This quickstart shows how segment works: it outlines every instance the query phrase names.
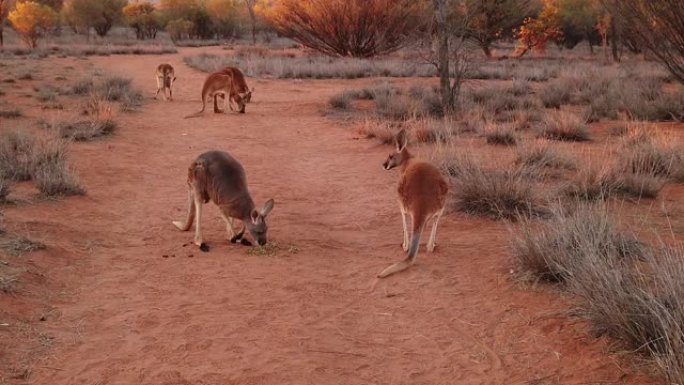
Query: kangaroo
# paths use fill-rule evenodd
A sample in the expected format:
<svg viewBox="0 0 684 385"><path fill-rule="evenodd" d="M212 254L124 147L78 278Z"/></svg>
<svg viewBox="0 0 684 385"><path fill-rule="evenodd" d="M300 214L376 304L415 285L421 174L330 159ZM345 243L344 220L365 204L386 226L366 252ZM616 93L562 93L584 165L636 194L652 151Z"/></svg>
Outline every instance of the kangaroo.
<svg viewBox="0 0 684 385"><path fill-rule="evenodd" d="M274 207L273 199L267 200L261 210L257 210L248 190L245 172L241 164L225 151L209 151L200 155L193 161L188 170L188 191L187 216L185 222L176 221L172 223L182 231L188 231L195 219L195 233L194 242L203 251L208 251L208 246L204 244L200 226L203 203L211 201L218 206L227 226L227 231L232 243L239 241L244 244L251 245L243 236L246 228L258 244L263 245L267 243L267 229L266 218ZM240 219L243 224L242 230L236 235L233 226L233 219Z"/></svg>
<svg viewBox="0 0 684 385"><path fill-rule="evenodd" d="M416 159L407 149L407 132L403 129L395 136L396 151L389 156L383 165L386 170L390 170L396 167L401 166L401 174L398 186L399 203L403 226L403 240L402 249L409 252L407 258L384 269L377 277L383 278L406 269L412 265L416 259L422 233L428 221L433 220L432 228L427 248L430 253L435 249L436 231L439 220L444 211L448 190L448 184L437 168L432 164ZM406 214L411 216L411 232L409 237Z"/></svg>
<svg viewBox="0 0 684 385"><path fill-rule="evenodd" d="M176 79L175 72L174 68L170 65L165 63L159 65L156 70L157 90L154 97L156 99L160 91L163 91L164 99L166 100L173 101L172 92L172 86ZM170 90L168 100L166 97L166 89Z"/></svg>
<svg viewBox="0 0 684 385"><path fill-rule="evenodd" d="M184 117L188 118L200 116L205 110L207 101L213 98L216 94L227 94L229 99L234 100L238 107L238 111L241 113L245 113L245 103L240 94L235 90L235 86L232 75L221 73L212 73L205 80L202 90L202 101L203 105L201 110L198 112Z"/></svg>
<svg viewBox="0 0 684 385"><path fill-rule="evenodd" d="M234 67L227 67L219 72L225 74L232 75L234 84L235 90L245 103L250 103L253 90L248 87L243 74L238 68ZM218 98L224 96L221 94L214 96L214 113L222 113L223 111L218 108ZM229 105L232 111L232 105Z"/></svg>

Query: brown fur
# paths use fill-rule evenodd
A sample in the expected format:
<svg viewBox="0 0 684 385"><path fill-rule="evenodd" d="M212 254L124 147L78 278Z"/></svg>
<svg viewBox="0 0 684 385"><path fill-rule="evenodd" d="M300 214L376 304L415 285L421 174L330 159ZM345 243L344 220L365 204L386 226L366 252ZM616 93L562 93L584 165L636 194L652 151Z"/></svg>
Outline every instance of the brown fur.
<svg viewBox="0 0 684 385"><path fill-rule="evenodd" d="M154 97L156 99L160 91L163 91L164 97L166 100L166 90L169 89L169 96L168 100L173 100L172 94L172 90L173 84L176 80L175 71L173 67L169 64L164 63L157 66L156 73L155 72L157 83L157 90Z"/></svg>
<svg viewBox="0 0 684 385"><path fill-rule="evenodd" d="M264 244L266 240L266 226L265 219L273 206L273 201L269 200L260 211L257 210L248 190L245 173L241 164L226 152L218 151L210 151L202 154L189 166L187 179L188 189L188 210L185 222L173 222L176 227L183 231L189 230L194 220L196 225L195 242L200 248L202 244L202 237L200 227L202 205L211 201L217 205L226 221L228 233L231 240L235 239L235 233L232 225L233 219L241 220L259 244Z"/></svg>
<svg viewBox="0 0 684 385"><path fill-rule="evenodd" d="M230 99L234 99L238 102L239 112L244 113L244 103L235 88L233 80L233 76L222 73L211 73L205 80L202 90L202 101L203 105L201 110L197 113L186 116L185 118L195 117L201 115L205 110L207 101L214 98L215 95L220 94L228 94Z"/></svg>
<svg viewBox="0 0 684 385"><path fill-rule="evenodd" d="M219 72L229 75L233 76L233 79L235 90L245 103L250 103L251 100L252 90L250 90L245 80L244 74L236 67L227 67ZM223 111L218 108L218 98L223 96L221 95L214 95L214 113L222 113Z"/></svg>
<svg viewBox="0 0 684 385"><path fill-rule="evenodd" d="M397 190L404 229L404 238L402 246L409 253L406 259L390 266L381 272L378 277L382 278L406 269L414 263L417 256L421 235L428 221L433 220L433 226L428 244L428 251L433 251L435 246L436 231L438 222L445 208L448 191L448 184L437 168L430 163L416 159L406 148L407 142L406 132L402 129L395 139L396 152L390 155L384 165L387 170L400 166L401 174ZM405 214L411 217L410 238Z"/></svg>

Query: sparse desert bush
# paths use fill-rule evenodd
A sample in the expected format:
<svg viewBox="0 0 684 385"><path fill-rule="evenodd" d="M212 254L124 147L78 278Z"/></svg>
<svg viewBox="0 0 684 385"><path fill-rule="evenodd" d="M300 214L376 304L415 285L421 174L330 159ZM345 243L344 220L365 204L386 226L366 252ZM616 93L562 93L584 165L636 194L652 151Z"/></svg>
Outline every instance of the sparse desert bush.
<svg viewBox="0 0 684 385"><path fill-rule="evenodd" d="M2 250L13 255L19 255L45 249L46 245L40 242L34 241L27 238L23 236L7 234L0 238L0 250Z"/></svg>
<svg viewBox="0 0 684 385"><path fill-rule="evenodd" d="M381 144L392 144L395 137L399 129L392 124L392 123L385 120L366 118L358 129L359 134L363 135L365 138L378 140Z"/></svg>
<svg viewBox="0 0 684 385"><path fill-rule="evenodd" d="M85 191L78 179L71 170L67 158L67 142L55 139L45 141L33 151L31 158L31 176L42 195L49 198L73 195L84 195Z"/></svg>
<svg viewBox="0 0 684 385"><path fill-rule="evenodd" d="M348 91L343 92L333 96L329 99L329 103L332 108L336 109L345 110L350 108L352 99L353 99L353 94Z"/></svg>
<svg viewBox="0 0 684 385"><path fill-rule="evenodd" d="M600 252L585 252L580 265L569 284L570 291L580 297L580 313L589 320L597 333L607 335L622 343L625 348L652 360L662 372L668 383L684 383L684 301L684 254L681 249L662 247L649 261L648 265L633 267L602 257Z"/></svg>
<svg viewBox="0 0 684 385"><path fill-rule="evenodd" d="M576 279L587 263L595 261L609 261L616 263L625 257L644 258L645 250L641 243L632 235L620 232L608 212L606 205L595 205L580 203L569 213L559 202L552 207L550 218L542 223L535 223L525 218L520 218L520 232L513 238L513 253L517 274L523 279L530 282L546 281L551 282L566 282Z"/></svg>
<svg viewBox="0 0 684 385"><path fill-rule="evenodd" d="M30 166L31 161L30 159L35 147L35 138L25 131L20 130L4 133L0 138L0 177L4 180L8 179L14 181L24 181L31 179Z"/></svg>
<svg viewBox="0 0 684 385"><path fill-rule="evenodd" d="M103 98L103 96L98 94L91 94L84 112L90 117L85 120L76 120L57 123L52 128L56 130L59 136L77 141L87 141L110 135L115 131L117 125L113 117L114 116L112 104Z"/></svg>
<svg viewBox="0 0 684 385"><path fill-rule="evenodd" d="M421 26L420 15L422 11L422 6L410 0L371 0L350 2L345 0L313 1L309 0L285 0L278 3L268 15L269 22L282 34L308 47L328 55L335 56L371 57L395 51L409 43L409 36Z"/></svg>
<svg viewBox="0 0 684 385"><path fill-rule="evenodd" d="M76 95L81 95L81 96L90 94L94 88L94 84L92 79L82 79L74 83L71 87L71 92Z"/></svg>
<svg viewBox="0 0 684 385"><path fill-rule="evenodd" d="M238 57L234 55L227 55L221 56L210 54L202 54L184 57L184 62L191 67L206 72L216 72L228 66L234 66L242 69L244 73L250 76L270 76L283 79L330 79L334 78L349 79L384 76L397 77L427 77L434 76L435 72L434 67L413 61L398 59L377 60L350 58L336 58L324 56L313 56L297 57L269 56L265 57L255 56Z"/></svg>
<svg viewBox="0 0 684 385"><path fill-rule="evenodd" d="M59 89L49 85L45 85L35 88L36 93L36 99L41 102L47 102L56 100L60 93Z"/></svg>
<svg viewBox="0 0 684 385"><path fill-rule="evenodd" d="M517 150L517 156L515 160L515 164L526 166L547 168L573 170L577 169L575 161L566 155L561 153L556 149L548 145L540 145L530 145L520 146Z"/></svg>
<svg viewBox="0 0 684 385"><path fill-rule="evenodd" d="M587 124L574 114L562 111L549 112L544 121L540 126L538 130L538 136L543 138L564 141L589 141L590 137Z"/></svg>
<svg viewBox="0 0 684 385"><path fill-rule="evenodd" d="M486 139L486 143L490 144L499 145L511 146L517 144L517 137L514 131L511 127L504 125L491 125L485 128L484 135Z"/></svg>
<svg viewBox="0 0 684 385"><path fill-rule="evenodd" d="M590 201L605 200L615 196L620 197L640 199L641 198L655 198L663 187L665 183L665 179L653 173L643 172L633 172L622 168L617 165L603 166L596 166L590 165L581 169L565 187L566 194L577 199Z"/></svg>
<svg viewBox="0 0 684 385"><path fill-rule="evenodd" d="M629 173L651 175L672 180L676 182L684 182L684 148L673 140L657 133L642 124L637 124L628 128L628 132L624 138L618 161L622 171Z"/></svg>
<svg viewBox="0 0 684 385"><path fill-rule="evenodd" d="M0 110L0 118L12 119L13 118L19 118L23 116L23 115L22 111L16 108L8 110Z"/></svg>
<svg viewBox="0 0 684 385"><path fill-rule="evenodd" d="M521 167L507 170L486 170L481 165L474 162L471 157L456 157L446 163L446 170L451 177L452 205L456 210L476 215L499 219L515 220L522 216L539 216L545 214L545 198L543 192L530 176L535 170Z"/></svg>
<svg viewBox="0 0 684 385"><path fill-rule="evenodd" d="M11 192L12 184L12 180L4 176L0 176L0 203L4 203L9 201L8 197Z"/></svg>
<svg viewBox="0 0 684 385"><path fill-rule="evenodd" d="M566 79L559 80L561 79L549 83L540 89L539 96L544 107L560 109L561 106L568 103L571 97L572 89Z"/></svg>
<svg viewBox="0 0 684 385"><path fill-rule="evenodd" d="M0 264L0 292L7 294L12 294L16 292L17 288L17 284L20 273L19 269L14 269Z"/></svg>
<svg viewBox="0 0 684 385"><path fill-rule="evenodd" d="M142 105L143 96L140 91L132 87L132 79L115 76L111 76L104 79L101 83L96 85L95 92L100 95L106 100L120 102L122 111L130 111Z"/></svg>

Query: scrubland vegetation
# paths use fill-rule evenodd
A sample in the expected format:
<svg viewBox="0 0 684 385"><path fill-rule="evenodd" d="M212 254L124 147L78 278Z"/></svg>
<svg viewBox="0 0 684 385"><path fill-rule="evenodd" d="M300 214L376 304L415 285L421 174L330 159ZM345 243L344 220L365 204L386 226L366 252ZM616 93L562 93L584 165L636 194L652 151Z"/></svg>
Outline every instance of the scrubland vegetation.
<svg viewBox="0 0 684 385"><path fill-rule="evenodd" d="M684 66L682 8L678 1L594 0L414 2L381 0L359 1L190 1L128 2L119 0L28 1L0 1L0 46L4 19L15 31L1 52L2 57L26 56L30 61L55 56L175 53L177 48L225 45L225 55L198 52L184 57L185 64L204 73L235 65L250 76L283 79L343 79L376 78L363 86L340 89L324 106L327 115L351 126L359 136L389 145L400 128L408 129L421 154L439 166L450 182L449 210L505 223L510 229L513 278L531 285L551 285L567 293L597 333L614 338L625 349L652 360L669 383L684 383L684 253L677 234L644 235L652 230L639 228L629 218L645 206L656 206L664 189L684 185L684 145L680 131L684 116ZM7 130L0 139L0 202L11 203L14 184L30 181L43 198L54 198L87 193L68 159L68 147L116 133L116 114L143 109L142 94L131 86L131 79L114 76L69 80L68 84L40 81L40 73L3 71L0 80L7 85L30 82L30 97L46 109L78 111L59 121L42 122L42 130ZM20 236L0 238L0 248L13 253L27 252L45 247ZM0 293L14 293L20 271L0 265ZM25 109L1 105L0 118L12 122L27 118ZM262 40L262 46L231 43ZM276 33L287 37L272 42Z"/></svg>

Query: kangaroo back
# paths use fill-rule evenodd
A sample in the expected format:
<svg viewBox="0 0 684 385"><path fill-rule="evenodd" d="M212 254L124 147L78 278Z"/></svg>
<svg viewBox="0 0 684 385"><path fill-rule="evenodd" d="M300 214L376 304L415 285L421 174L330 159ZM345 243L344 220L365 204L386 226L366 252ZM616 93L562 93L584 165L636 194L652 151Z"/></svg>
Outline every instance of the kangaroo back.
<svg viewBox="0 0 684 385"><path fill-rule="evenodd" d="M233 93L233 79L232 75L218 72L220 73L211 73L205 80L203 85L201 94L202 100L202 109L198 112L185 116L184 118L198 117L205 111L207 100L212 97L216 92L221 91L227 94L227 97Z"/></svg>
<svg viewBox="0 0 684 385"><path fill-rule="evenodd" d="M202 196L207 203L210 200L218 205L229 204L238 199L244 199L249 209L253 209L254 205L249 194L244 169L241 164L226 152L218 151L209 151L200 155L194 163L192 169L193 175L189 175L189 178L194 178L198 183Z"/></svg>

